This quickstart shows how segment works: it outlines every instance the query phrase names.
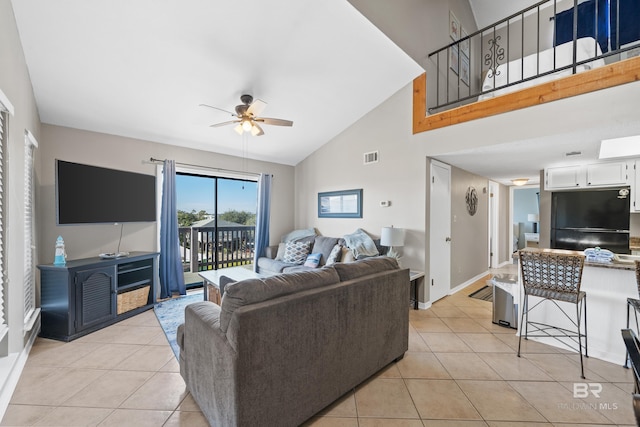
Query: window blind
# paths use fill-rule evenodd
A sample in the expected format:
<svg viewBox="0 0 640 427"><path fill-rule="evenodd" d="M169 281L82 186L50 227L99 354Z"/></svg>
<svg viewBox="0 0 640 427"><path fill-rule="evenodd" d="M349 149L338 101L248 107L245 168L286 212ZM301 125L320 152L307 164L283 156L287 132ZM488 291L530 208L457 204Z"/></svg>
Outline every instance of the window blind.
<svg viewBox="0 0 640 427"><path fill-rule="evenodd" d="M7 113L1 109L2 105L0 102L0 339L6 333L8 328L6 318L5 290L6 286L6 271L5 248L6 244L5 233L5 215L6 209L5 188L5 159L7 132L6 133L7 122Z"/></svg>
<svg viewBox="0 0 640 427"><path fill-rule="evenodd" d="M35 285L35 259L34 255L35 251L34 223L33 219L34 205L34 151L38 144L32 134L26 130L25 135L24 177L24 229L25 245L24 268L24 315L25 331L29 331L33 326L37 317L38 313L35 296L36 292Z"/></svg>

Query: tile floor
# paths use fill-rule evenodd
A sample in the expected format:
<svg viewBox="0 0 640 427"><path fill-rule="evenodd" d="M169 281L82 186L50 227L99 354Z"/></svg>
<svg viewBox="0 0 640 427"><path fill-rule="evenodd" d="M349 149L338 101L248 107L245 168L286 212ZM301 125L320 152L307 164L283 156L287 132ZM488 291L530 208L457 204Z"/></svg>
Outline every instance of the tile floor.
<svg viewBox="0 0 640 427"><path fill-rule="evenodd" d="M621 367L592 358L586 361L586 383L602 384L601 397L573 398L573 384L580 381L578 356L530 341L525 344L523 358L516 357L517 338L512 330L491 324L491 303L466 296L485 284L481 280L462 291L438 301L430 310L410 311L409 350L400 362L390 365L305 424L317 427L334 426L345 427L518 426L635 425L630 397L633 387L631 372ZM206 421L188 392L179 373L179 366L151 309L144 313L69 343L37 339L2 422L2 426L207 426Z"/></svg>

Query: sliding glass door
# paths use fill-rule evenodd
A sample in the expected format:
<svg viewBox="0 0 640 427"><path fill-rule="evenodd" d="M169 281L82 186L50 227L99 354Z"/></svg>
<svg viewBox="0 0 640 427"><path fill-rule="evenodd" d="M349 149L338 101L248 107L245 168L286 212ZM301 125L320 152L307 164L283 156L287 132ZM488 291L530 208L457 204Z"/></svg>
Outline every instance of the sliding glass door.
<svg viewBox="0 0 640 427"><path fill-rule="evenodd" d="M210 270L250 264L253 262L253 255L257 206L257 182L246 180L177 172L176 177L177 207L178 221L180 229L180 244L186 283L202 282L197 275L198 271Z"/></svg>

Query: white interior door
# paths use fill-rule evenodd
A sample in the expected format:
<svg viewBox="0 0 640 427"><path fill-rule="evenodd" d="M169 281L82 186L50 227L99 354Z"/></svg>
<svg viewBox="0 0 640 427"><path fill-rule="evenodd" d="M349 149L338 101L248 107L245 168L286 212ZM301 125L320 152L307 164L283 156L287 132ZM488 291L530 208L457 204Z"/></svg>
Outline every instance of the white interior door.
<svg viewBox="0 0 640 427"><path fill-rule="evenodd" d="M430 176L431 193L430 200L430 241L429 245L430 269L430 301L434 302L448 294L450 290L451 238L451 166L435 161L431 161Z"/></svg>
<svg viewBox="0 0 640 427"><path fill-rule="evenodd" d="M489 268L498 268L500 263L499 250L499 192L499 186L496 182L490 181L489 184L489 231Z"/></svg>

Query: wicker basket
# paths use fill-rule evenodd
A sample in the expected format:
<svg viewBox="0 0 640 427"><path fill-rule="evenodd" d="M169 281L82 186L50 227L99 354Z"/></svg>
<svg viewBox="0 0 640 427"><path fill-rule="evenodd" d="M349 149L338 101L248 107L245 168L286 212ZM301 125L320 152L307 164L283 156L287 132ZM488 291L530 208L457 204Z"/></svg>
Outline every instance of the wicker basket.
<svg viewBox="0 0 640 427"><path fill-rule="evenodd" d="M139 288L132 291L122 293L117 295L117 314L121 314L128 311L147 305L150 288L150 286L146 286Z"/></svg>

